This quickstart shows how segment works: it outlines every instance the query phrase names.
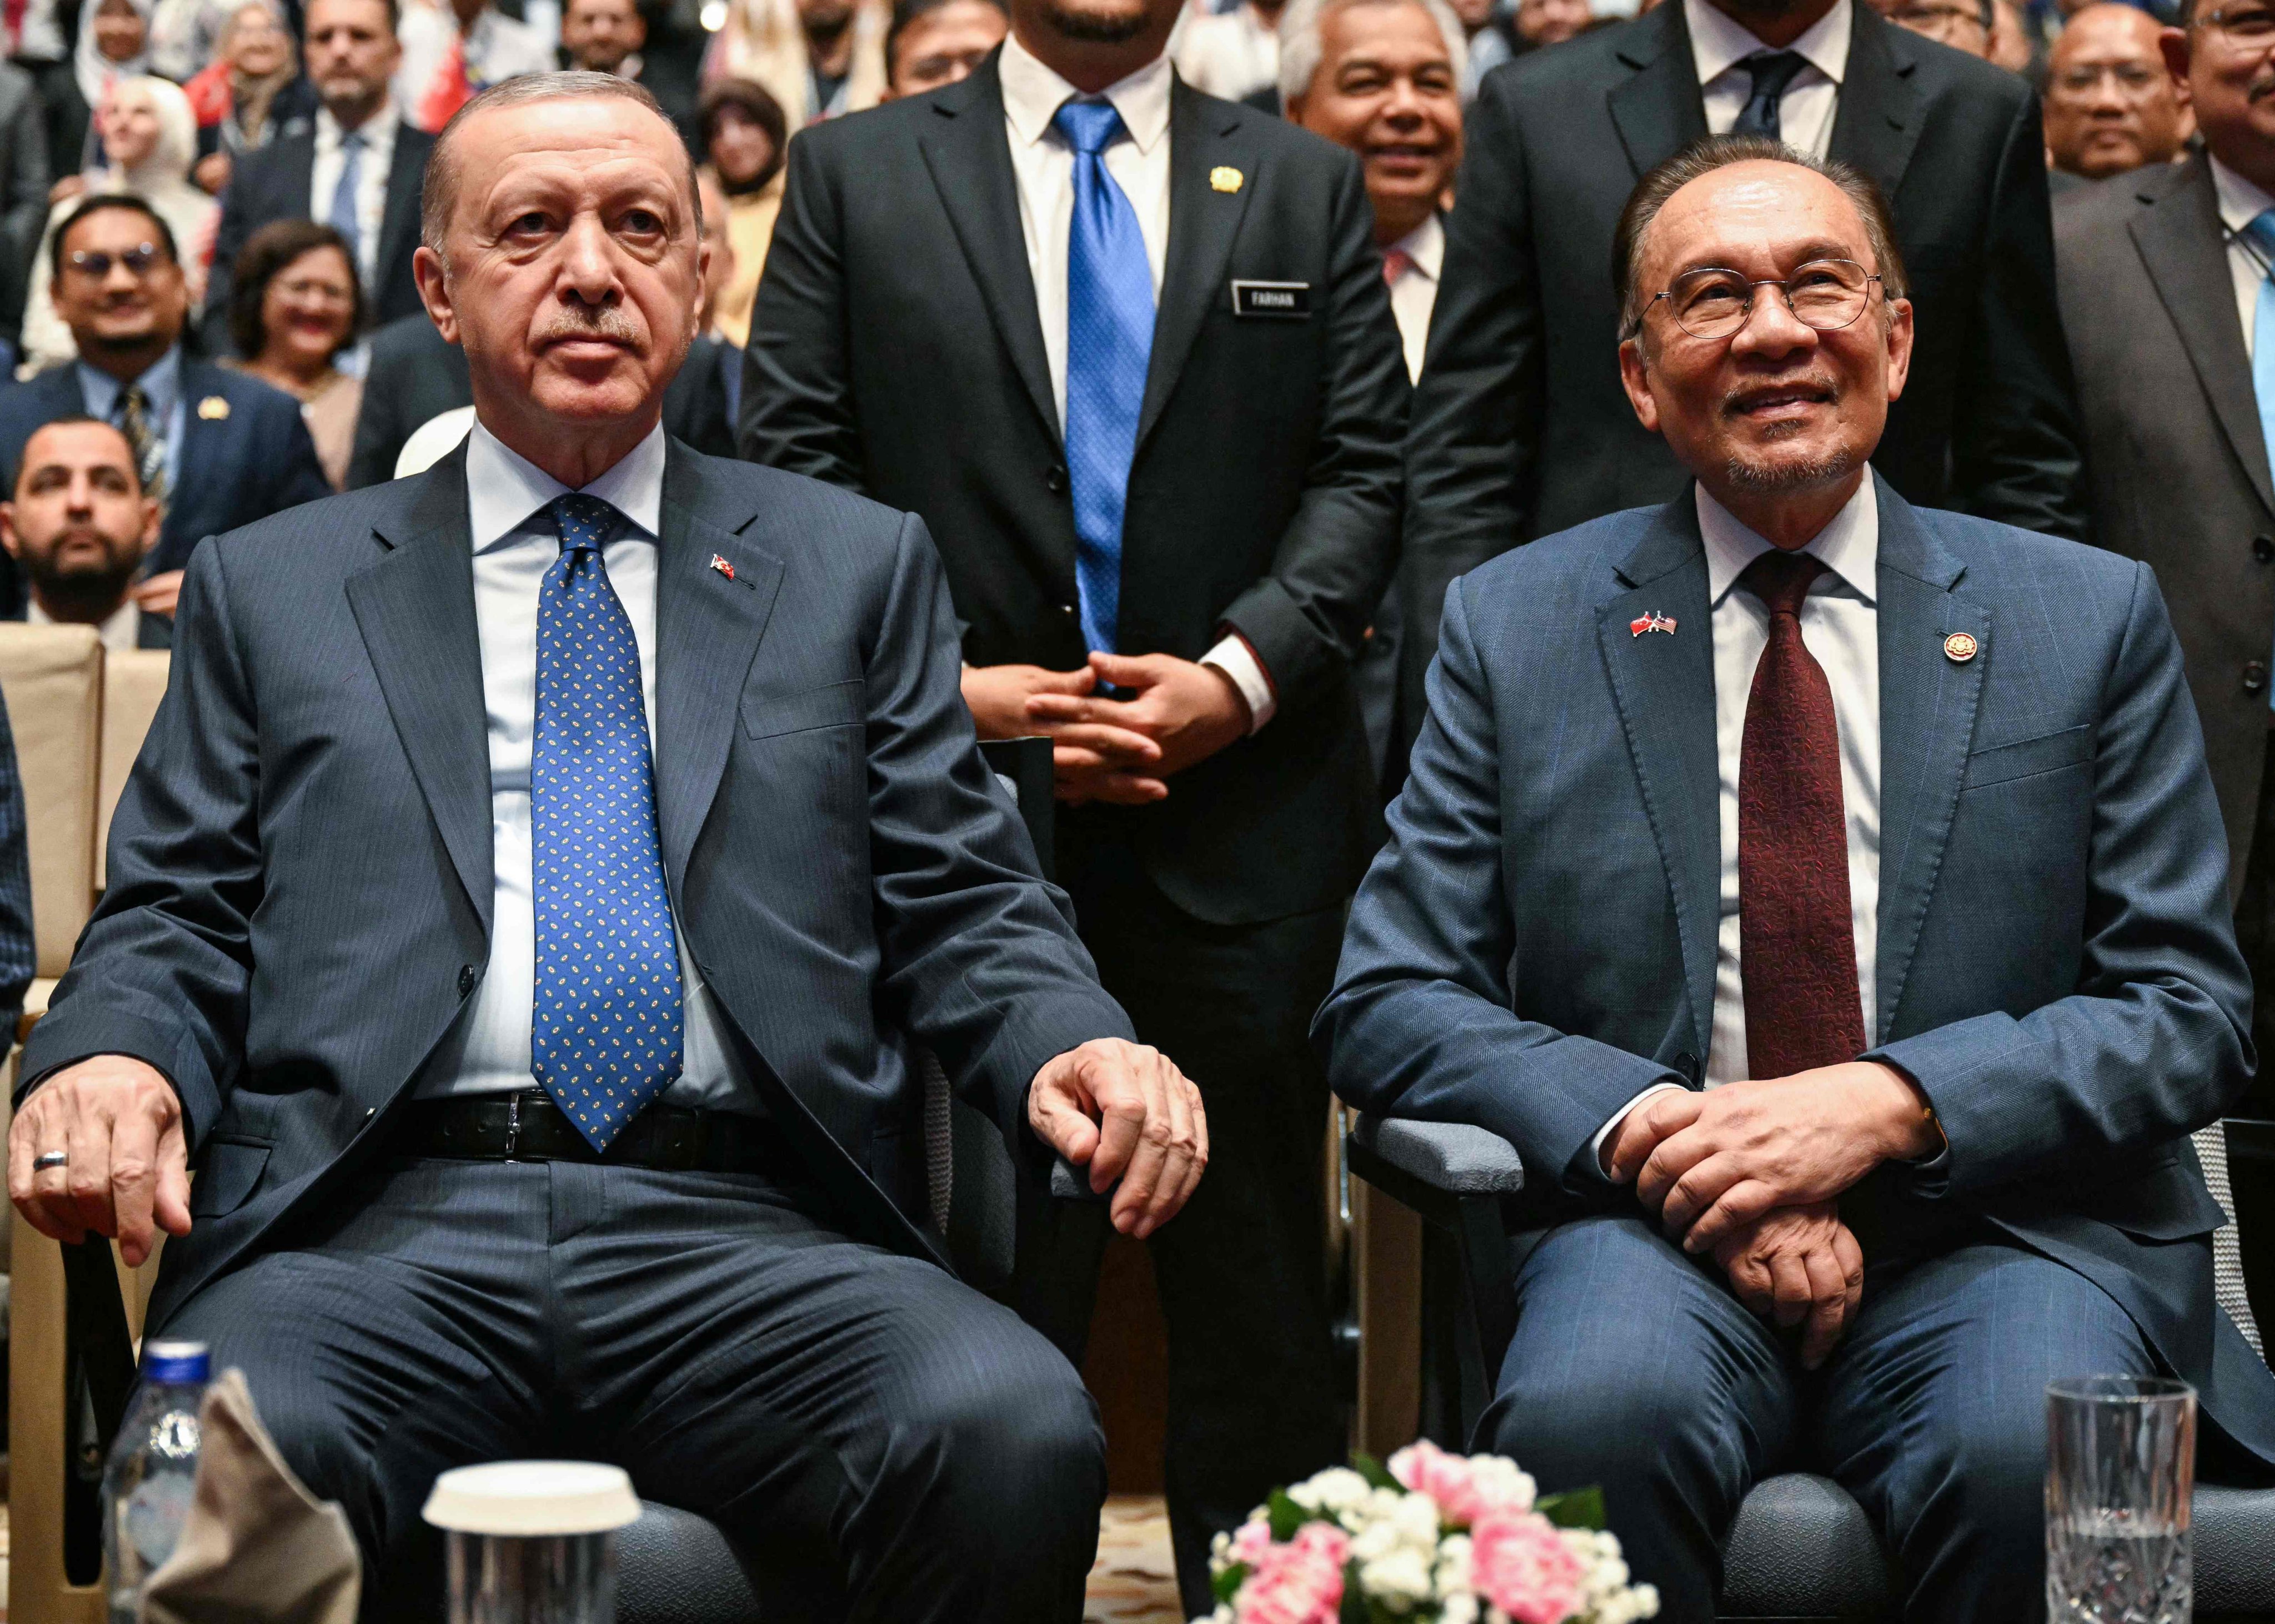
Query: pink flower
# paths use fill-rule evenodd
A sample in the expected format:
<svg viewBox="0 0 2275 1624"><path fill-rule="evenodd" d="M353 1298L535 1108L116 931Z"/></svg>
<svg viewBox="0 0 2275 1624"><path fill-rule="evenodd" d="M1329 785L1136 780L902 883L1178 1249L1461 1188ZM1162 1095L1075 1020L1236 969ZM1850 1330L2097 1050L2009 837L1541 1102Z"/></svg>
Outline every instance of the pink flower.
<svg viewBox="0 0 2275 1624"><path fill-rule="evenodd" d="M1235 1532L1226 1555L1228 1561L1254 1567L1273 1545L1269 1522L1261 1516L1251 1518Z"/></svg>
<svg viewBox="0 0 2275 1624"><path fill-rule="evenodd" d="M1427 1440L1421 1440L1393 1455L1388 1468L1394 1477L1409 1490L1426 1494L1439 1506L1443 1522L1465 1525L1486 1509L1477 1495L1475 1475L1467 1459L1446 1453Z"/></svg>
<svg viewBox="0 0 2275 1624"><path fill-rule="evenodd" d="M1472 1582L1478 1592L1517 1624L1564 1624L1583 1607L1586 1571L1581 1560L1547 1519L1535 1513L1499 1510L1487 1513L1471 1526Z"/></svg>
<svg viewBox="0 0 2275 1624"><path fill-rule="evenodd" d="M1326 1523L1309 1523L1299 1530L1292 1542L1267 1546L1256 1559L1251 1573L1235 1598L1235 1613L1241 1624L1334 1624L1342 1601L1350 1538L1340 1529ZM1241 1537L1236 1536L1235 1551L1241 1549Z"/></svg>

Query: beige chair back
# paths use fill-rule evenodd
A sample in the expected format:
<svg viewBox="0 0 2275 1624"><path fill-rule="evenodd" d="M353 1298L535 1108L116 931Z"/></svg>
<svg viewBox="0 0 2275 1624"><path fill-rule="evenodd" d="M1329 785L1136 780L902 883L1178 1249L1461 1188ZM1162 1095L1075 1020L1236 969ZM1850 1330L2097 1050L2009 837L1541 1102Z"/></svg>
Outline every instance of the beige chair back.
<svg viewBox="0 0 2275 1624"><path fill-rule="evenodd" d="M171 656L162 649L110 652L104 661L94 857L94 884L98 892L107 886L107 850L110 824L116 805L165 692Z"/></svg>
<svg viewBox="0 0 2275 1624"><path fill-rule="evenodd" d="M99 739L103 662L102 647L93 627L0 623L0 695L4 695L26 800L39 977L60 977L94 903Z"/></svg>

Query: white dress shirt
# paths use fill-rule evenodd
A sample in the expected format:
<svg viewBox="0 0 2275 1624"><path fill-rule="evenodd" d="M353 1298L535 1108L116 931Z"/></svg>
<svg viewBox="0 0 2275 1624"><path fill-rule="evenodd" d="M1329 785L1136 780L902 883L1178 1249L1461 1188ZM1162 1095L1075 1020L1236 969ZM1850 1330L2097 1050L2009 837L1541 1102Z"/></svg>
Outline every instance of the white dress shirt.
<svg viewBox="0 0 2275 1624"><path fill-rule="evenodd" d="M389 176L399 121L394 100L391 95L357 129L363 140L354 207L358 230L358 271L367 301L376 297L375 278ZM309 217L320 223L331 223L335 196L344 171L345 158L342 145L345 132L328 109L320 108L315 119Z"/></svg>
<svg viewBox="0 0 2275 1624"><path fill-rule="evenodd" d="M1851 42L1853 0L1836 0L1831 10L1788 47L1807 60L1780 98L1780 138L1788 145L1822 160L1827 154ZM1772 49L1706 0L1682 0L1709 132L1728 134L1752 94L1751 76L1742 64L1747 57Z"/></svg>
<svg viewBox="0 0 2275 1624"><path fill-rule="evenodd" d="M2255 355L2256 307L2259 291L2268 274L2269 266L2241 232L2256 215L2275 205L2275 196L2223 164L2216 156L2210 159L2220 219L2228 229L2226 253L2247 358Z"/></svg>
<svg viewBox="0 0 2275 1624"><path fill-rule="evenodd" d="M1868 472L1854 497L1803 549L1827 566L1811 585L1801 614L1802 642L1824 671L1831 691L1840 743L1854 946L1863 1032L1869 1047L1877 1039L1876 984L1879 850L1880 721L1876 563L1879 525L1875 475ZM1767 644L1769 616L1757 597L1735 586L1745 568L1773 546L1733 516L1702 487L1693 487L1709 575L1719 794L1719 912L1715 990L1704 1082L1708 1088L1748 1077L1739 883L1739 785L1745 721L1756 667ZM1592 1142L1599 1156L1604 1140L1636 1103L1672 1085L1662 1084L1643 1091L1603 1126Z"/></svg>
<svg viewBox="0 0 2275 1624"><path fill-rule="evenodd" d="M520 1091L537 1086L531 1066L535 961L531 780L535 702L537 617L541 581L560 554L558 536L546 506L569 489L510 449L477 421L467 441L466 465L475 602L482 667L493 809L494 903L488 971L469 1006L426 1069L416 1091L423 1098ZM608 578L631 624L639 653L651 750L655 734L656 574L666 440L661 427L583 491L616 507L631 524L602 549ZM661 1098L671 1106L763 1114L756 1091L736 1061L691 956L675 910L684 1001L683 1069Z"/></svg>
<svg viewBox="0 0 2275 1624"><path fill-rule="evenodd" d="M110 652L133 651L139 647L140 613L138 605L130 596L110 616L95 626L102 647ZM35 597L28 597L26 605L26 620L28 623L44 625L59 623L43 609Z"/></svg>
<svg viewBox="0 0 2275 1624"><path fill-rule="evenodd" d="M1425 359L1429 327L1440 280L1445 246L1445 233L1441 218L1434 211L1424 223L1391 246L1394 252L1402 252L1408 261L1389 284L1389 299L1400 332L1410 381L1418 382Z"/></svg>
<svg viewBox="0 0 2275 1624"><path fill-rule="evenodd" d="M1065 422L1068 336L1068 269L1074 200L1074 153L1052 125L1062 104L1083 94L1025 49L1014 32L1001 48L999 70L1023 232L1059 421ZM1157 306L1165 273L1170 196L1169 105L1172 67L1166 54L1101 93L1120 115L1129 138L1111 142L1101 155L1107 172L1131 204L1145 243ZM1251 710L1251 732L1266 725L1277 707L1274 691L1259 661L1242 638L1228 634L1200 661L1221 671L1240 691Z"/></svg>

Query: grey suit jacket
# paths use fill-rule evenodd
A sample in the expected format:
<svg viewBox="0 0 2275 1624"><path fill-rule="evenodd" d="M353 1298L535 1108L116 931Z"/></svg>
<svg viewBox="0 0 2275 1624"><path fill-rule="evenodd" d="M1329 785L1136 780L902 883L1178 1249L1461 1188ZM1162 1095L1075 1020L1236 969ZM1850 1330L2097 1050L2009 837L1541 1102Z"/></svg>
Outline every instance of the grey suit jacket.
<svg viewBox="0 0 2275 1624"><path fill-rule="evenodd" d="M165 1073L181 1098L197 1163L190 1235L167 1247L152 1325L382 1153L412 1077L468 1003L490 958L492 812L463 451L420 476L316 502L204 544L188 564L168 693L115 814L108 890L25 1058L30 1087L55 1068L101 1052L136 1055ZM915 1253L932 1250L905 1213L922 1210L921 1095L903 1049L920 1043L1021 1151L1026 1084L1047 1059L1092 1038L1130 1035L1123 1012L1099 989L1062 895L1038 878L1025 828L982 763L960 694L956 628L937 559L921 521L804 478L701 456L674 442L667 462L657 588L656 804L666 880L686 941L775 1123L815 1175L847 1233Z"/></svg>
<svg viewBox="0 0 2275 1624"><path fill-rule="evenodd" d="M2232 933L2216 804L2171 627L2151 572L2106 553L1961 515L1913 508L1883 485L1878 574L1882 751L1876 1046L1867 1051L1917 1079L1948 1134L1950 1158L1936 1177L1893 1170L1898 1202L1958 1206L2092 1280L2123 1306L2233 1438L2275 1462L2275 1381L2215 1306L2210 1235L2221 1223L2186 1135L2224 1114L2250 1076L2249 982ZM1696 1085L1711 1041L1720 879L1719 791L1706 563L1689 497L1614 515L1507 554L1457 581L1448 592L1425 722L1386 847L1356 899L1336 988L1315 1023L1340 1093L1367 1112L1482 1124L1512 1141L1538 1180L1582 1211L1634 1201L1593 1170L1590 1138L1628 1099L1654 1082ZM1675 634L1634 636L1629 623L1656 610L1674 619ZM1978 640L1971 661L1947 659L1944 639L1962 631Z"/></svg>
<svg viewBox="0 0 2275 1624"><path fill-rule="evenodd" d="M2059 293L2079 391L2096 536L2105 546L2152 565L2165 585L2227 832L2231 890L2240 886L2253 837L2270 722L2269 665L2275 658L2275 490L2232 284L2210 164L2201 153L2181 165L2141 170L2059 197L2054 212Z"/></svg>

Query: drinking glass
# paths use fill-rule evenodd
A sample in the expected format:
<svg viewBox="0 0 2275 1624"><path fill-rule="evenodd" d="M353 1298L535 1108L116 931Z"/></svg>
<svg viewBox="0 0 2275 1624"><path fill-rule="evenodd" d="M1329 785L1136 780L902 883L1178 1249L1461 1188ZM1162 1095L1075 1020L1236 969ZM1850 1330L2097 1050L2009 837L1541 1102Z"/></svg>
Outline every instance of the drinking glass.
<svg viewBox="0 0 2275 1624"><path fill-rule="evenodd" d="M423 1513L426 1521L447 1531L448 1624L614 1624L616 1530L637 1519L639 1507L626 1474L616 1467L574 1462L518 1462L461 1469L441 1475Z"/></svg>
<svg viewBox="0 0 2275 1624"><path fill-rule="evenodd" d="M2103 1376L2055 1381L2047 1387L2048 1456L2045 1498L2048 1617L2052 1624L2190 1624L2193 1611L2190 1522L2196 1421L2196 1394L2186 1382L2168 1379Z"/></svg>

